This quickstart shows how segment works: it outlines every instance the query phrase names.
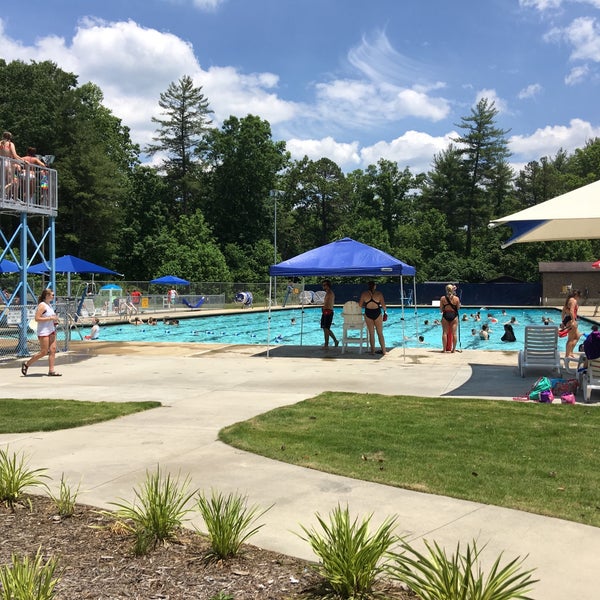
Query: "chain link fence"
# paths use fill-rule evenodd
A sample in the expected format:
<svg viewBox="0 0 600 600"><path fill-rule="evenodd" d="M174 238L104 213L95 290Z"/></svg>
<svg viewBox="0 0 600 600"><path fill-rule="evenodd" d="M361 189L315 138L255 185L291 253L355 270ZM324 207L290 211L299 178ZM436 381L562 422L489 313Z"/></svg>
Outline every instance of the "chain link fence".
<svg viewBox="0 0 600 600"><path fill-rule="evenodd" d="M58 280L55 310L61 319L57 331L57 350L61 352L69 350L71 340L83 340L92 324L92 318L98 318L107 322L127 322L137 317L143 319L162 313L167 314L251 307L266 308L270 305L269 290L276 305L297 304L304 288L295 284L283 284L269 289L269 283L193 282L188 286L173 286L177 294L171 295L167 286L159 286L139 281L91 281L75 280L72 284L73 295L67 296L66 282ZM4 305L0 304L0 360L9 360L30 356L38 351L37 325L34 319L37 303L13 304L12 300L19 302L18 298L11 299L9 289L11 281L4 281L9 285L3 286Z"/></svg>

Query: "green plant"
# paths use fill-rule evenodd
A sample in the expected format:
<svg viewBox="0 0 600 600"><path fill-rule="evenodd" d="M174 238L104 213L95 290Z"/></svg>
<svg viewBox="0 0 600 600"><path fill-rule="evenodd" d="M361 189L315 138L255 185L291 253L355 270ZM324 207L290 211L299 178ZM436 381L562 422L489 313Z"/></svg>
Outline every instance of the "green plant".
<svg viewBox="0 0 600 600"><path fill-rule="evenodd" d="M54 589L60 578L55 576L58 560L51 557L44 564L41 549L39 547L34 558L26 556L22 558L13 553L11 557L11 564L0 566L0 600L49 600L54 598Z"/></svg>
<svg viewBox="0 0 600 600"><path fill-rule="evenodd" d="M247 498L235 493L231 493L226 496L213 490L209 499L202 492L198 496L197 504L209 533L211 548L211 554L220 558L232 557L237 555L242 544L258 532L263 525L254 525L256 521L266 513L272 506L262 510L256 505L251 507L247 506Z"/></svg>
<svg viewBox="0 0 600 600"><path fill-rule="evenodd" d="M80 483L75 490L64 480L64 472L61 476L59 491L58 495L56 496L49 492L49 494L60 516L64 517L68 517L73 515L80 487Z"/></svg>
<svg viewBox="0 0 600 600"><path fill-rule="evenodd" d="M221 591L222 592L219 592L215 595L210 598L210 600L234 600L234 596L231 595Z"/></svg>
<svg viewBox="0 0 600 600"><path fill-rule="evenodd" d="M400 553L396 553L388 572L394 578L404 583L423 600L437 600L441 598L448 600L530 600L526 594L537 580L531 578L532 570L522 570L523 559L518 557L501 567L502 553L494 562L487 576L483 572L479 561L482 550L474 540L472 544L467 544L466 550L462 553L459 543L454 554L448 557L445 551L436 544L425 543L429 555L422 554L406 543L402 544Z"/></svg>
<svg viewBox="0 0 600 600"><path fill-rule="evenodd" d="M387 518L373 535L369 533L369 524L373 515L367 516L359 525L357 517L352 522L348 507L342 509L339 505L330 512L330 520L328 524L317 512L316 516L323 533L301 526L307 537L300 538L308 542L322 562L315 567L326 580L336 594L343 598L364 598L369 594L377 576L384 571L388 562L388 551L400 539L393 533L396 517Z"/></svg>
<svg viewBox="0 0 600 600"><path fill-rule="evenodd" d="M22 452L18 457L16 453L9 454L8 448L0 450L0 501L3 502L12 509L14 505L21 497L25 488L45 485L43 480L49 476L42 474L47 469L30 469Z"/></svg>
<svg viewBox="0 0 600 600"><path fill-rule="evenodd" d="M170 538L191 510L186 506L197 490L188 492L190 481L189 475L180 483L179 476L174 480L169 473L163 478L159 465L154 473L146 472L146 479L140 492L134 488L135 500L131 503L124 501L110 503L117 507L115 514L119 522L135 536L134 553L139 554L145 554L150 547L154 546L159 542ZM111 515L113 513L102 513Z"/></svg>

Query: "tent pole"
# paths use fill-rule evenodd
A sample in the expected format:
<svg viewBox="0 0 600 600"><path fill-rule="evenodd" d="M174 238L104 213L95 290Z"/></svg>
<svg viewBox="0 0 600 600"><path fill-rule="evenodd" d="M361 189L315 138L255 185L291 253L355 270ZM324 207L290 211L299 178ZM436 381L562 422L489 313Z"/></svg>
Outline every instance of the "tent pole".
<svg viewBox="0 0 600 600"><path fill-rule="evenodd" d="M268 359L270 356L270 343L271 321L271 309L272 301L271 303L272 283L273 278L271 275L269 278L269 293L268 298L269 296L268 311L268 318L267 341L267 351L266 355Z"/></svg>
<svg viewBox="0 0 600 600"><path fill-rule="evenodd" d="M419 324L417 304L416 293L416 278L417 277L413 276L413 299L414 311L415 325L415 329L417 340L419 336Z"/></svg>
<svg viewBox="0 0 600 600"><path fill-rule="evenodd" d="M305 303L301 302L301 326L300 341L300 345L303 346L303 337L304 315L304 304ZM300 296L300 298L304 298L305 284L305 279L306 278L302 277L302 284L301 288L302 292Z"/></svg>
<svg viewBox="0 0 600 600"><path fill-rule="evenodd" d="M405 331L404 308L404 300L403 281L403 277L404 276L400 275L401 302L402 327L402 337L403 357L403 361L406 362L406 340Z"/></svg>

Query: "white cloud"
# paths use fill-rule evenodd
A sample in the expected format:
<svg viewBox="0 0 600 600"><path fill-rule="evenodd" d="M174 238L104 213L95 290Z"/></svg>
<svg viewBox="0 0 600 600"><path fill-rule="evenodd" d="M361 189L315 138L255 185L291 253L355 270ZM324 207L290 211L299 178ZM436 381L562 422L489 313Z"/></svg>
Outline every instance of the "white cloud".
<svg viewBox="0 0 600 600"><path fill-rule="evenodd" d="M525 99L532 98L540 94L543 89L541 85L537 83L531 84L522 89L518 94L518 99Z"/></svg>
<svg viewBox="0 0 600 600"><path fill-rule="evenodd" d="M191 4L195 7L201 10L209 12L213 12L228 0L159 0L165 3L171 4L175 6Z"/></svg>
<svg viewBox="0 0 600 600"><path fill-rule="evenodd" d="M143 146L150 142L156 128L150 117L160 115L158 104L160 94L184 75L190 75L196 85L201 85L211 107L215 112L213 119L217 125L232 114L243 116L249 113L258 114L273 124L292 119L303 110L300 105L280 99L275 92L279 78L271 73L243 74L231 67L213 67L204 71L197 60L191 44L172 34L143 27L132 21L116 22L111 23L97 19L85 19L80 21L70 46L62 37L50 36L37 40L35 46L25 47L5 37L0 20L0 42L5 60L53 60L64 70L78 74L80 84L90 80L102 89L106 106L130 128L133 140Z"/></svg>
<svg viewBox="0 0 600 600"><path fill-rule="evenodd" d="M409 117L417 117L437 122L449 115L449 102L442 98L433 98L420 91L383 84L379 85L367 81L351 80L336 80L329 83L316 84L317 113L324 121L342 124L352 123L354 127L367 128L377 126Z"/></svg>
<svg viewBox="0 0 600 600"><path fill-rule="evenodd" d="M331 137L326 137L321 139L300 139L294 138L287 140L286 146L292 157L293 158L299 160L306 156L312 160L317 160L326 157L334 161L344 170L350 170L360 167L360 156L358 150L358 142L346 143L341 143L336 141Z"/></svg>
<svg viewBox="0 0 600 600"><path fill-rule="evenodd" d="M415 117L436 122L447 117L450 111L450 104L448 100L430 93L446 87L444 83L424 75L428 72L427 67L397 52L391 45L384 32L377 32L373 40L363 37L361 43L348 52L348 65L354 72L352 77L334 79L316 84L316 115L321 122L347 127L348 122L358 128L367 129L411 117Z"/></svg>
<svg viewBox="0 0 600 600"><path fill-rule="evenodd" d="M434 155L447 148L457 134L453 131L439 137L432 136L426 133L412 130L406 132L401 136L391 141L379 141L372 145L360 148L357 141L349 143L340 143L330 137L319 139L300 139L294 138L287 141L287 147L293 158L299 160L306 155L312 160L317 160L323 157L327 157L333 160L345 171L366 167L371 164L375 164L381 158L397 162L401 168L409 167L412 172L416 173L429 171Z"/></svg>
<svg viewBox="0 0 600 600"><path fill-rule="evenodd" d="M554 156L561 149L571 153L584 146L587 141L600 136L600 127L593 127L589 122L579 119L572 119L567 126L555 125L538 129L530 136L516 135L509 137L509 148L516 155L515 159L521 159L525 161L537 160L545 156Z"/></svg>
<svg viewBox="0 0 600 600"><path fill-rule="evenodd" d="M507 102L497 95L496 90L492 89L482 89L476 93L475 103L478 103L480 100L485 98L489 101L488 104L494 103L495 107L499 113L509 113Z"/></svg>
<svg viewBox="0 0 600 600"><path fill-rule="evenodd" d="M370 146L363 148L360 152L363 168L371 164L375 164L381 157L398 163L400 168L409 167L413 173L425 172L430 169L434 155L447 148L457 134L454 130L440 137L431 136L427 133L411 130L396 138L390 142L380 141Z"/></svg>
<svg viewBox="0 0 600 600"><path fill-rule="evenodd" d="M587 65L581 65L573 68L565 78L564 80L566 85L575 85L585 80L589 74L590 70Z"/></svg>
<svg viewBox="0 0 600 600"><path fill-rule="evenodd" d="M534 8L540 11L543 11L551 9L559 8L562 4L562 0L519 0L519 5L523 7L530 8L528 7Z"/></svg>
<svg viewBox="0 0 600 600"><path fill-rule="evenodd" d="M193 0L193 5L203 10L215 10L222 4L227 0Z"/></svg>
<svg viewBox="0 0 600 600"><path fill-rule="evenodd" d="M600 62L600 33L598 29L596 19L588 17L582 17L574 20L568 27L564 29L564 36L573 48L571 55L571 59L576 60L591 60L595 62Z"/></svg>

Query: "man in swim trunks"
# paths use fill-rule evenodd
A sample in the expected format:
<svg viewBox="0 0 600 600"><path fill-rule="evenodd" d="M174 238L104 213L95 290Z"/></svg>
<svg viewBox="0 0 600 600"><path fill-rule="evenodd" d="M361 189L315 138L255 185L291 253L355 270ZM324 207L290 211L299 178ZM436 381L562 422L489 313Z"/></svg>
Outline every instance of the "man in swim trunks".
<svg viewBox="0 0 600 600"><path fill-rule="evenodd" d="M320 325L324 333L324 347L329 348L329 338L332 339L336 347L339 345L339 341L331 330L334 313L333 309L334 305L335 297L334 293L331 288L330 281L325 279L322 284L323 289L325 292L325 296L322 309L322 313Z"/></svg>
<svg viewBox="0 0 600 600"><path fill-rule="evenodd" d="M387 318L386 307L385 300L382 293L376 290L376 285L374 281L368 282L368 290L362 293L359 302L359 306L364 309L365 323L367 327L369 335L370 351L371 355L375 353L375 339L374 334L376 330L381 349L379 353L386 355L386 350L383 332L383 323Z"/></svg>
<svg viewBox="0 0 600 600"><path fill-rule="evenodd" d="M458 320L458 313L460 306L460 299L455 294L455 286L449 283L446 287L446 294L440 298L440 310L442 314L442 338L443 352L447 352L447 340L449 331L452 335L452 345L451 352L455 352L457 340Z"/></svg>

